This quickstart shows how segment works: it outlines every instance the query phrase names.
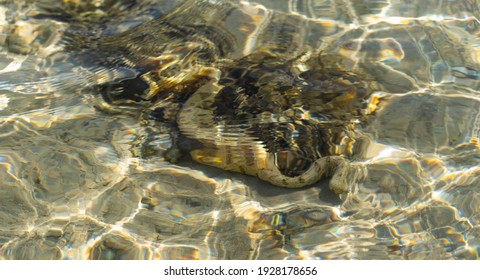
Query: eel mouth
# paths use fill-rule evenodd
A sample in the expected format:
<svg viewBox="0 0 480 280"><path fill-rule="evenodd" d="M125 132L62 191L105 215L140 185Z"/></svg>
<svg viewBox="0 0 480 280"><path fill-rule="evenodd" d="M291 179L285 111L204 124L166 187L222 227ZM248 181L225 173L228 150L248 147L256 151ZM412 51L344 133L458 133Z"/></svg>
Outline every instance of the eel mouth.
<svg viewBox="0 0 480 280"><path fill-rule="evenodd" d="M288 150L284 151L278 151L273 154L274 164L281 173L286 176L291 177L296 177L306 172L310 167L313 162L311 159L302 156L296 152Z"/></svg>

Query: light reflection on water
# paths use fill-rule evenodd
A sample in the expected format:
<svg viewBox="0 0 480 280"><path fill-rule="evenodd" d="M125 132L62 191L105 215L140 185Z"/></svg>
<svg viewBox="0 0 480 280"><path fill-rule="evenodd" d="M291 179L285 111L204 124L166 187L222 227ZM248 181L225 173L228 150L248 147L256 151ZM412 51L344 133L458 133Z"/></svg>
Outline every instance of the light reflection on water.
<svg viewBox="0 0 480 280"><path fill-rule="evenodd" d="M47 1L5 1L0 8L0 69L0 257L6 259L391 259L478 259L480 251L480 200L478 178L480 158L478 108L480 57L478 6L465 0L445 4L441 1L419 1L409 4L399 1L345 1L242 1L221 28L236 30L231 55L233 59L265 43L282 47L287 57L307 46L346 56L383 85L385 91L379 94L378 109L365 125L359 127L350 171L347 176L348 192L339 196L328 190L327 180L303 189L282 189L252 177L201 165L184 158L172 163L163 156L174 144L171 136L174 132L168 125L150 126L139 120L130 107L113 112L102 111L95 95L81 90L89 86L131 75L127 70L109 71L105 66L75 65L62 50L61 34L70 27L67 19L92 21L92 36L99 31L104 35L118 34L169 12L182 1L146 1L131 7L128 1L104 2L96 6L97 1L64 1L56 6ZM301 36L291 41L282 37L282 23L292 20ZM269 35L259 35L265 26L271 28ZM298 15L292 19L277 11ZM97 30L98 22L105 23L102 30Z"/></svg>

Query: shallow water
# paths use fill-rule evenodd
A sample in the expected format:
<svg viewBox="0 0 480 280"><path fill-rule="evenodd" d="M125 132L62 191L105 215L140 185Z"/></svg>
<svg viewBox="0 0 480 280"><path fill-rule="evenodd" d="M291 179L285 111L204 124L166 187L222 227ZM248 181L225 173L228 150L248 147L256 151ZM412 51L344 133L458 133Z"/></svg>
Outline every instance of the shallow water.
<svg viewBox="0 0 480 280"><path fill-rule="evenodd" d="M383 86L383 90L375 93L379 100L378 108L366 123L358 126L351 171L346 177L347 193L338 196L328 189L328 179L300 190L280 188L253 177L202 165L183 155L176 164L165 159L165 153L172 145L172 131L168 125L146 123L135 114L135 106L116 106L116 112L101 110L92 86L129 77L138 68L123 67L114 60L119 50L101 39L123 33L168 14L184 1L74 1L22 1L0 2L0 257L6 259L478 259L480 252L480 143L480 105L480 3L476 1L412 1L284 0L232 1L235 8L230 14L215 10L202 13L194 9L178 19L189 21L188 15L196 15L227 32L215 39L224 44L228 59L237 59L262 47L276 47L286 58L312 49L346 56ZM73 30L84 36L87 52L65 49L64 35ZM120 42L125 45L138 34L134 32ZM196 1L201 4L220 5L222 1ZM132 62L143 61L132 52ZM219 12L223 21L217 24Z"/></svg>

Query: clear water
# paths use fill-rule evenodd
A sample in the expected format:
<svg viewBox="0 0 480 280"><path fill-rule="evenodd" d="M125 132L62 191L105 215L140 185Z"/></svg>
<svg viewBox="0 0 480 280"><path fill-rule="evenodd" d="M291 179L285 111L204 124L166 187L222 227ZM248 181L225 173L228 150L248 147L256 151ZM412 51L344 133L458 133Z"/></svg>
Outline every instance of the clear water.
<svg viewBox="0 0 480 280"><path fill-rule="evenodd" d="M220 27L231 32L235 44L229 58L235 59L266 45L283 45L287 56L309 49L321 49L328 53L346 55L384 86L377 111L366 124L359 126L352 171L347 176L348 193L339 196L328 190L326 179L308 188L286 189L268 184L254 177L202 165L183 157L177 164L165 160L162 153L172 145L168 128L147 126L127 109L119 108L117 114L98 109L97 96L89 91L90 86L128 75L128 70L105 66L103 58L115 55L115 50L90 52L92 63L83 64L71 59L72 53L64 48L62 37L67 30L79 30L92 38L91 49L95 50L95 38L120 34L167 14L184 1L142 1L74 0L56 1L1 1L0 17L0 258L7 259L478 259L480 252L480 148L478 140L480 131L480 2L474 0L456 1L425 1L281 0L233 1L237 9L225 17ZM148 155L137 147L148 137L157 149ZM290 20L298 38L287 39L282 24ZM207 23L216 21L213 9ZM220 5L222 1L196 1L203 2Z"/></svg>

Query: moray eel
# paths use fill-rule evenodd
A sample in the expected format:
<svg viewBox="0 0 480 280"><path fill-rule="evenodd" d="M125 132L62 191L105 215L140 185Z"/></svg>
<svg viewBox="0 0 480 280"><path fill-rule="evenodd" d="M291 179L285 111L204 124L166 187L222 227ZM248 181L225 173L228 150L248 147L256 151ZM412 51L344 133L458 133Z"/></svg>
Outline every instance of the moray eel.
<svg viewBox="0 0 480 280"><path fill-rule="evenodd" d="M274 12L245 4L236 4L232 1L185 1L166 15L119 34L95 39L79 39L77 35L71 35L67 42L67 51L74 54L77 60L111 69L120 68L130 69L135 73L118 81L121 90L108 91L102 95L113 105L128 102L147 104L143 107L158 121L173 124L181 135L198 143L190 152L194 161L226 170L252 175L277 186L295 188L311 185L324 178L334 176L330 186L337 194L347 189L340 181L348 170L348 161L355 138L355 127L371 113L375 101L370 97L376 89L376 84L364 74L345 69L345 56L324 54L305 39L313 27L301 17Z"/></svg>
<svg viewBox="0 0 480 280"><path fill-rule="evenodd" d="M347 164L345 157L351 155L355 136L354 130L356 125L364 120L371 112L373 85L364 76L347 71L335 66L327 67L322 64L322 56L305 56L293 61L283 61L277 57L262 53L258 53L234 62L229 66L221 68L217 78L199 88L184 103L178 113L176 122L182 134L203 144L202 148L191 151L192 158L198 162L231 171L239 172L254 176L278 186L293 188L311 185L323 178L346 172ZM346 186L330 185L337 192L342 192Z"/></svg>

